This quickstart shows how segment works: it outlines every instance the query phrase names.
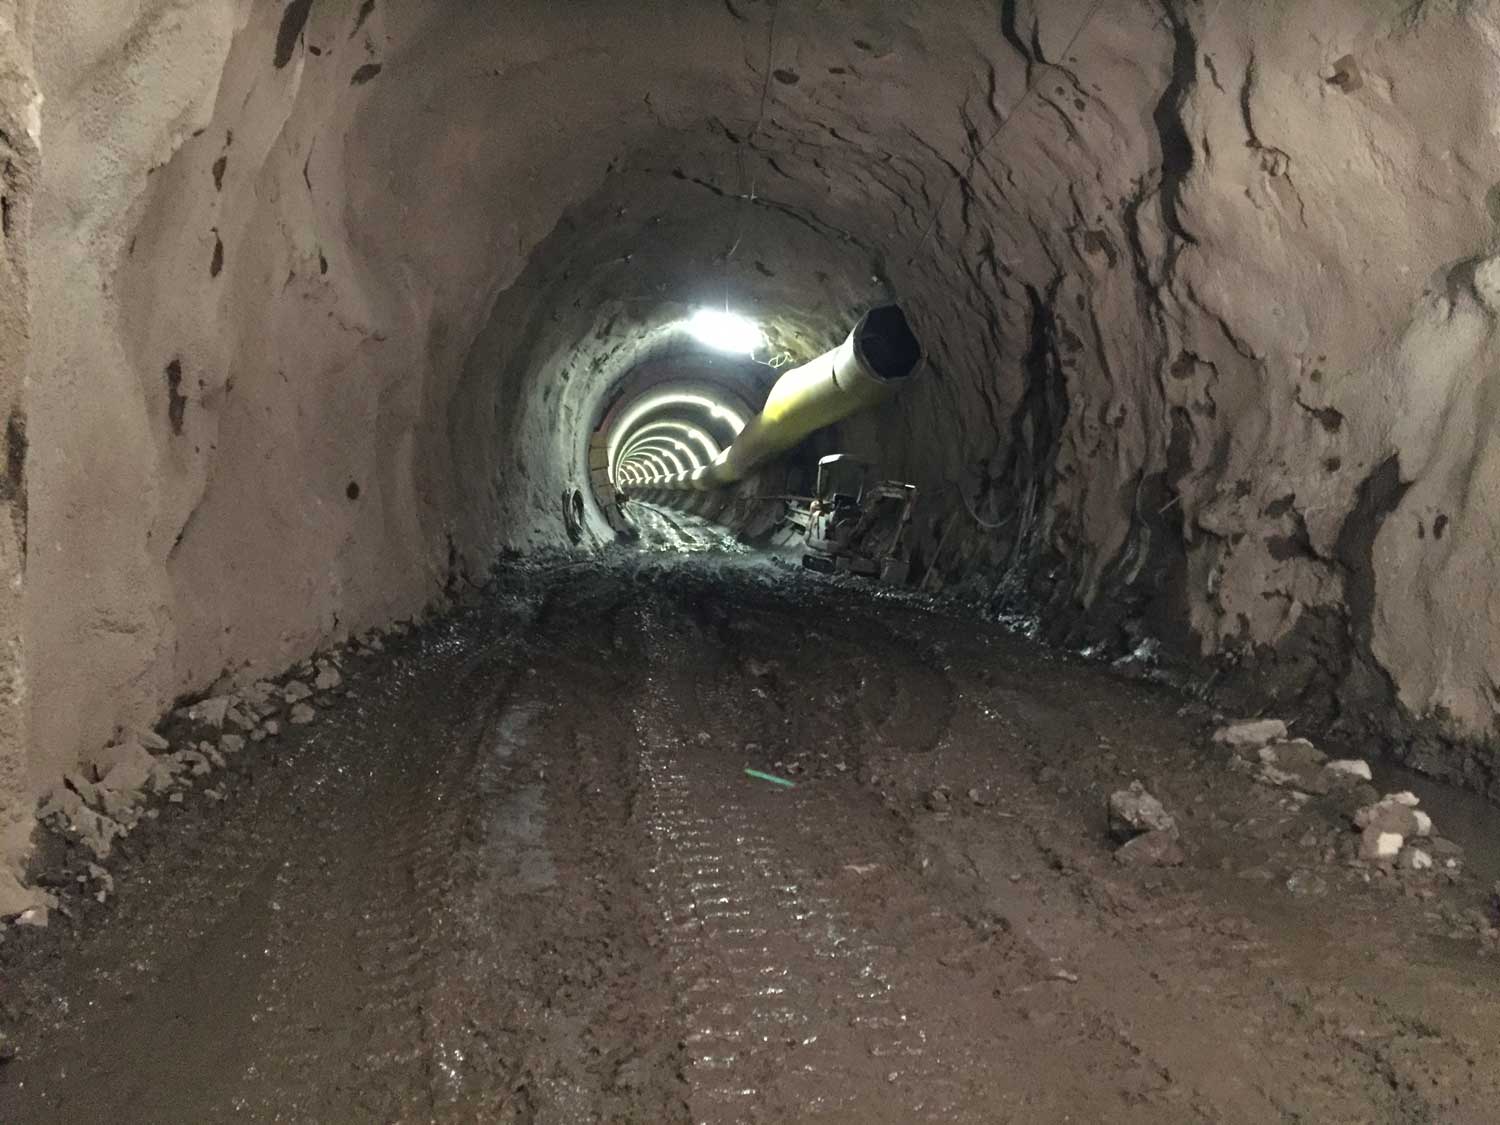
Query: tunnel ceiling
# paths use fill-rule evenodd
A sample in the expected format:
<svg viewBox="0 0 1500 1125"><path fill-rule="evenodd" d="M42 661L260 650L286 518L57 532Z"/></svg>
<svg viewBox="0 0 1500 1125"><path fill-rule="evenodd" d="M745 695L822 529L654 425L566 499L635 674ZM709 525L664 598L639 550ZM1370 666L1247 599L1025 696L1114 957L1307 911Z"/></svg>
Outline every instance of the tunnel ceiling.
<svg viewBox="0 0 1500 1125"><path fill-rule="evenodd" d="M922 557L942 580L1045 613L1058 639L1131 646L1149 633L1175 651L1255 673L1258 691L1315 698L1330 719L1382 706L1453 736L1489 737L1500 685L1492 334L1500 290L1490 258L1500 157L1493 135L1497 29L1484 11L1463 5L1207 5L1181 0L999 4L970 0L675 3L310 0L150 0L124 5L28 2L5 34L17 61L3 99L12 163L10 266L28 296L7 337L26 357L28 388L9 433L24 462L29 749L11 787L35 786L186 691L285 662L334 635L416 611L447 584L481 574L500 552L567 543L572 496L588 492L588 440L635 373L660 360L663 333L698 307L732 308L767 326L772 352L804 359L837 342L870 305L899 298L928 349L928 376L893 404L841 428L836 440L922 488ZM592 504L574 533L601 544L610 530ZM1451 75L1474 76L1474 98L1454 100Z"/></svg>

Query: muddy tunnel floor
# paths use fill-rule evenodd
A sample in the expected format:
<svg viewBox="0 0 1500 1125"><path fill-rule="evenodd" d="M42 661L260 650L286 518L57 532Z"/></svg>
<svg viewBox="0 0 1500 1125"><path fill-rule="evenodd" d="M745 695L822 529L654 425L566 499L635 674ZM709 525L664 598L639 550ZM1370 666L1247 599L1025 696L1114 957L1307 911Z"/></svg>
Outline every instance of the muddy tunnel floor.
<svg viewBox="0 0 1500 1125"><path fill-rule="evenodd" d="M1360 870L1337 858L1335 818L1233 770L1207 740L1208 708L1002 631L744 555L706 550L688 557L646 552L506 573L454 617L348 666L342 701L299 737L249 753L222 800L165 805L150 831L131 838L117 896L71 932L69 919L5 945L6 1009L19 1054L0 1070L3 1122L834 1122L1493 1121L1500 1101L1500 1014L1491 946L1481 938L1489 878ZM1177 815L1189 861L1177 868L1123 867L1106 832L1106 796L1139 778ZM747 767L796 782L790 789L745 774Z"/></svg>

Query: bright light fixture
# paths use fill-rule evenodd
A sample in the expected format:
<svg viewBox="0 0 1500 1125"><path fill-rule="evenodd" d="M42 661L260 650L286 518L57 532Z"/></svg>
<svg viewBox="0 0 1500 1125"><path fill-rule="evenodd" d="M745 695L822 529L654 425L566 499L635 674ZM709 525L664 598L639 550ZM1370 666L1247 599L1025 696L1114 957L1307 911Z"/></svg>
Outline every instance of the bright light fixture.
<svg viewBox="0 0 1500 1125"><path fill-rule="evenodd" d="M749 355L767 345L767 338L755 322L745 317L725 311L704 308L697 311L686 323L686 329L693 337L706 346L725 353Z"/></svg>
<svg viewBox="0 0 1500 1125"><path fill-rule="evenodd" d="M736 436L745 428L746 420L733 410L709 398L696 394L669 391L650 396L636 403L623 418L612 426L608 449L609 465L616 466L623 461L622 443L629 447L638 432L635 428L639 422L654 413L679 405L701 409L717 420L724 422ZM711 460L723 458L723 452L709 455Z"/></svg>

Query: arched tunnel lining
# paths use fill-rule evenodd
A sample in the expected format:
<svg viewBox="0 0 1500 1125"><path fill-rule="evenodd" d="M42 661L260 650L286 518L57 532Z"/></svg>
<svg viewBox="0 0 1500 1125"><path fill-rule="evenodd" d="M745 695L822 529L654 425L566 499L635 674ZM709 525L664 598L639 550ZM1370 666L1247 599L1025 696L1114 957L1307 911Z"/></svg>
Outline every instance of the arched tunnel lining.
<svg viewBox="0 0 1500 1125"><path fill-rule="evenodd" d="M613 534L590 486L590 425L609 394L693 308L728 305L766 324L774 348L807 357L835 344L861 310L899 296L931 350L932 378L905 399L829 437L923 489L924 550L943 580L1001 608L1043 612L1056 640L1131 648L1151 627L1272 691L1346 723L1359 713L1398 717L1402 752L1457 770L1452 744L1491 737L1500 659L1482 607L1493 601L1489 365L1491 215L1476 205L1500 176L1489 153L1444 163L1433 152L1476 153L1477 116L1435 112L1447 95L1429 75L1463 64L1483 74L1477 11L1382 23L1352 0L1289 17L1167 3L1086 13L1045 5L917 4L899 18L884 4L783 11L758 2L690 11L522 3L504 26L482 6L312 4L291 30L277 5L161 3L125 13L48 5L30 27L29 90L5 95L20 167L11 217L24 227L27 385L11 435L11 508L24 495L25 576L18 628L30 687L5 773L12 840L30 801L72 765L214 682L283 666L333 637L416 612L459 574L478 577L501 551L604 542ZM1430 207L1411 208L1411 185L1327 143L1327 122L1424 174ZM1388 107L1328 75L1357 50L1396 93ZM1404 489L1389 510L1362 505L1372 473L1395 458ZM1308 651L1335 653L1299 683ZM1372 280L1368 260L1404 263Z"/></svg>

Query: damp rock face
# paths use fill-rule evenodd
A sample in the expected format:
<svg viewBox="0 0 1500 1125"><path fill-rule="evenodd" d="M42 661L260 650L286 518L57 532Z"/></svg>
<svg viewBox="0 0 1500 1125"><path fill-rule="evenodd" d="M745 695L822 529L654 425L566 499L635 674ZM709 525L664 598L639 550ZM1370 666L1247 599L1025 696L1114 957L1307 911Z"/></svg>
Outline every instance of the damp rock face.
<svg viewBox="0 0 1500 1125"><path fill-rule="evenodd" d="M485 5L144 0L128 6L62 1L1 24L0 129L14 150L1 272L26 298L0 316L1 395L19 457L7 457L0 631L23 670L0 729L0 851L22 849L35 797L123 729L142 729L179 697L203 693L227 667L278 671L330 641L421 610L456 573L481 574L498 553L610 538L585 471L588 435L623 378L682 374L661 342L705 278L770 328L780 349L809 357L838 341L863 307L899 298L928 349L929 373L896 400L826 439L921 489L920 546L937 584L971 578L1067 644L1150 631L1165 655L1225 664L1227 685L1401 735L1422 768L1457 774L1491 732L1500 664L1499 262L1489 255L1500 214L1500 153L1491 136L1496 18L1484 5L1204 5L1178 0L1095 6L953 0L805 5L734 4L528 9L526 37ZM107 147L86 124L110 120Z"/></svg>

